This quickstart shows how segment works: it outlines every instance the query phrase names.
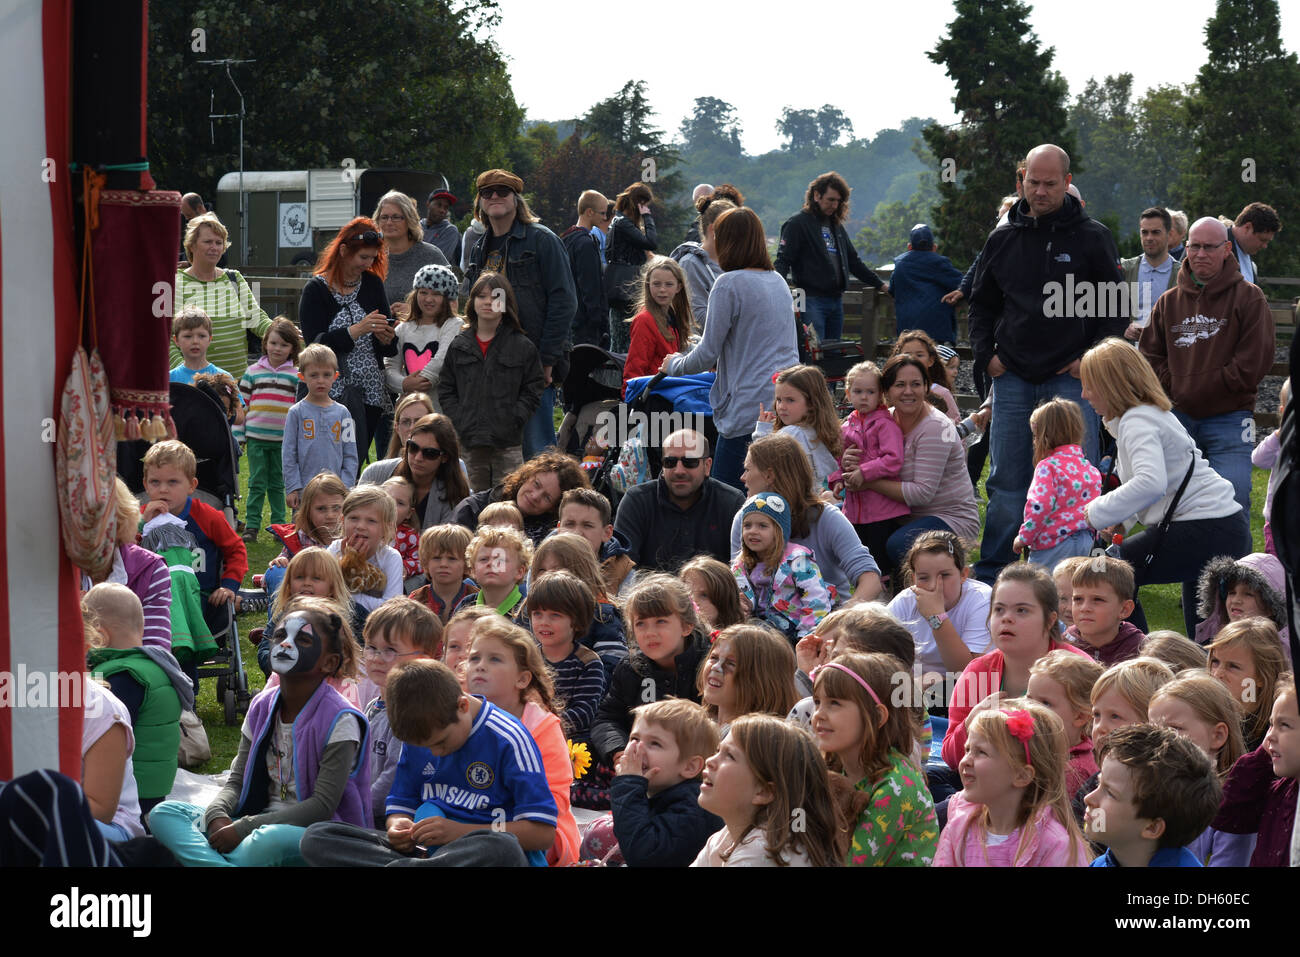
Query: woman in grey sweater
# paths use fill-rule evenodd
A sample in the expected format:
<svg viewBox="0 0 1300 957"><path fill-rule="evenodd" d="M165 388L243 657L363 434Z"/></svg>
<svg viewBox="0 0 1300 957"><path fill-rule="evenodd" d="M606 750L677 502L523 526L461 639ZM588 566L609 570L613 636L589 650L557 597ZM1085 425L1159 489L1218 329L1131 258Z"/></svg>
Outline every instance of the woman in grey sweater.
<svg viewBox="0 0 1300 957"><path fill-rule="evenodd" d="M750 208L742 207L725 212L714 225L718 260L724 271L715 282L709 298L703 339L690 353L667 355L660 369L670 375L686 375L705 371L716 366L717 376L710 397L718 439L713 458L711 476L739 489L743 462L759 412L760 403L770 405L773 393L772 374L799 363L793 302L787 283L773 269L761 220Z"/></svg>

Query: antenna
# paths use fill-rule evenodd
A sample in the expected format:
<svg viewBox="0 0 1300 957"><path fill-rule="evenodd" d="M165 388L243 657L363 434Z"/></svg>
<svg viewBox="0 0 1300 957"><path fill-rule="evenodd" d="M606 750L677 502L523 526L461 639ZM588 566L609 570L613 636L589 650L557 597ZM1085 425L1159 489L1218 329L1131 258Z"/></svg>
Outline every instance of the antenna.
<svg viewBox="0 0 1300 957"><path fill-rule="evenodd" d="M215 90L210 91L210 111L209 116L212 139L215 144L215 119L237 118L239 126L239 182L238 186L239 200L239 220L241 267L247 263L248 241L245 219L243 182L244 162L244 145L243 128L245 113L244 98L231 73L231 66L258 62L251 59L226 58L214 60L199 60L200 64L224 67L226 75L239 98L239 113L223 114L215 114Z"/></svg>

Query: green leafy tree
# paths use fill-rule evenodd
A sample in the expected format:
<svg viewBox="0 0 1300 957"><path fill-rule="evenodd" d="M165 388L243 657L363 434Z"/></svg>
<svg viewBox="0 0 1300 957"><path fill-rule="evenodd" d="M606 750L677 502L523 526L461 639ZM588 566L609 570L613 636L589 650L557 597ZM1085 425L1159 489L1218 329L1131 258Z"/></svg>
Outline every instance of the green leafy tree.
<svg viewBox="0 0 1300 957"><path fill-rule="evenodd" d="M740 122L733 105L714 96L696 97L691 116L684 118L680 127L684 151L695 153L709 151L734 159L742 155Z"/></svg>
<svg viewBox="0 0 1300 957"><path fill-rule="evenodd" d="M846 134L851 140L853 135L852 124L841 110L829 104L825 104L819 110L784 107L780 118L776 123L777 130L787 141L782 148L791 151L833 148Z"/></svg>
<svg viewBox="0 0 1300 957"><path fill-rule="evenodd" d="M522 119L503 59L490 36L500 17L494 0L340 0L327 8L308 5L249 4L234 0L181 0L149 6L149 155L159 185L211 194L219 177L238 163L238 136L233 122L218 122L213 144L208 117L211 91L216 91L216 112L236 112L238 103L223 72L199 60L241 57L258 61L233 70L245 98L244 157L246 170L271 170L333 167L351 158L357 167L384 166L431 169L444 173L458 194L466 195L478 170L504 164Z"/></svg>
<svg viewBox="0 0 1300 957"><path fill-rule="evenodd" d="M936 171L941 201L935 215L935 231L947 238L947 252L955 261L968 263L983 245L1001 196L1013 190L1015 166L1033 146L1051 141L1075 157L1075 141L1068 129L1066 81L1052 67L1054 48L1042 49L1029 24L1029 6L1017 0L955 0L956 17L928 57L943 66L957 89L953 101L960 120L953 126L930 125L923 133L928 149L940 161ZM1071 172L1082 172L1082 162L1073 162Z"/></svg>
<svg viewBox="0 0 1300 957"><path fill-rule="evenodd" d="M1188 181L1188 205L1201 214L1217 213L1233 217L1250 201L1265 201L1276 208L1283 224L1296 224L1300 209L1300 61L1282 47L1277 0L1218 0L1215 13L1205 27L1208 60L1198 74L1198 91L1187 104L1195 139L1195 171ZM1289 270L1300 264L1300 245L1285 242L1273 245L1262 255L1268 273Z"/></svg>
<svg viewBox="0 0 1300 957"><path fill-rule="evenodd" d="M1185 87L1163 85L1147 90L1137 103L1138 155L1135 166L1143 194L1152 197L1153 204L1182 209L1187 205L1186 174L1192 174L1197 164L1194 129L1189 113L1189 102L1196 94L1196 86Z"/></svg>
<svg viewBox="0 0 1300 957"><path fill-rule="evenodd" d="M558 234L576 221L578 196L586 189L597 189L611 199L630 183L640 179L644 154L638 151L629 153L613 150L592 139L583 140L580 131L576 131L562 143L543 146L533 173L526 185L530 206L546 225Z"/></svg>
<svg viewBox="0 0 1300 957"><path fill-rule="evenodd" d="M935 205L940 201L935 177L927 171L933 167L933 159L918 138L913 145L913 151L928 170L919 174L900 174L900 179L911 183L913 191L907 200L883 201L877 204L870 218L854 238L854 243L867 263L884 264L906 250L912 227L919 223L930 223ZM936 243L944 247L943 236L936 236Z"/></svg>
<svg viewBox="0 0 1300 957"><path fill-rule="evenodd" d="M1091 78L1071 107L1069 117L1076 136L1080 156L1087 160L1087 172L1074 177L1074 182L1086 199L1088 215L1098 219L1113 215L1126 227L1125 232L1136 231L1137 214L1155 201L1157 197L1144 191L1142 171L1139 164L1138 121L1132 98L1132 74L1124 73L1117 76L1108 76L1101 82Z"/></svg>

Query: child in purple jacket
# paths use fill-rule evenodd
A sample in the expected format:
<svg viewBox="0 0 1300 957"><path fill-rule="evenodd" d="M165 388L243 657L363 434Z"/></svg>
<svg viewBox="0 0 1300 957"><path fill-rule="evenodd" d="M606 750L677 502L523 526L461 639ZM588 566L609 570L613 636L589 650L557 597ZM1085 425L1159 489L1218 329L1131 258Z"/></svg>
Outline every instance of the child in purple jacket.
<svg viewBox="0 0 1300 957"><path fill-rule="evenodd" d="M880 370L872 361L855 364L848 372L845 381L854 410L845 420L841 428L845 450L854 447L862 451L858 470L865 482L880 479L899 480L903 463L904 441L902 431L881 401ZM898 520L911 514L907 505L872 490L845 490L845 475L842 469L827 476L836 495L844 491L843 513L855 527L861 541L881 565L883 574L892 575L894 570L882 566L887 562L886 541L899 526Z"/></svg>

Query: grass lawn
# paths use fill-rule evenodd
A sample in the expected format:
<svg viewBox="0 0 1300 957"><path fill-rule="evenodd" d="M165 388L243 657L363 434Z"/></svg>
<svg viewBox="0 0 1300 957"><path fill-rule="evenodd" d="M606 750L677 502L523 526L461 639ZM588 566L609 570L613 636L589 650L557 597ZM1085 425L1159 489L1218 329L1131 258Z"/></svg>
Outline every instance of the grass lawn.
<svg viewBox="0 0 1300 957"><path fill-rule="evenodd" d="M215 680L202 681L196 707L207 731L212 750L212 759L195 771L214 774L229 767L238 747L239 727L225 725L222 708L215 696ZM1183 619L1180 606L1181 590L1178 584L1143 587L1140 594L1151 630L1169 629L1182 633ZM253 694L264 687L265 680L257 664L255 647L246 640L250 630L265 625L265 615L261 613L239 615L240 649ZM1253 551L1263 551L1263 519L1260 513L1266 490L1268 472L1255 468L1252 472L1252 531ZM281 546L266 532L261 532L258 541L248 546L250 577L244 584L251 588L251 574L261 574L279 551ZM247 490L247 457L241 458L240 481L241 495ZM980 503L981 527L984 519L984 506ZM973 564L977 552L970 557Z"/></svg>

